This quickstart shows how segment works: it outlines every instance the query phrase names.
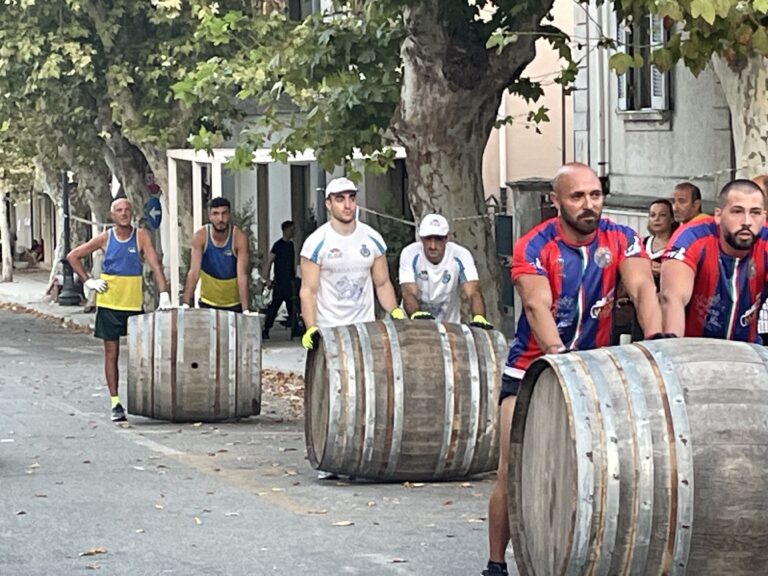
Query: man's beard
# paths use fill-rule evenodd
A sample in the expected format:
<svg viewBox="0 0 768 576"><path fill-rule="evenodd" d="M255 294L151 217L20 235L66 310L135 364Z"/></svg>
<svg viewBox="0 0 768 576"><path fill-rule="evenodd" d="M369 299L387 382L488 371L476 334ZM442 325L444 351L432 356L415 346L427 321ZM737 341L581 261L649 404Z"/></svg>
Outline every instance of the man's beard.
<svg viewBox="0 0 768 576"><path fill-rule="evenodd" d="M585 235L591 234L597 229L601 214L591 210L587 210L583 212L576 218L571 217L565 210L561 210L561 216L566 223L580 234ZM587 217L592 217L594 218L593 222L588 222L583 219Z"/></svg>
<svg viewBox="0 0 768 576"><path fill-rule="evenodd" d="M228 223L214 223L213 226L215 230L220 232L223 231L227 230L228 227Z"/></svg>
<svg viewBox="0 0 768 576"><path fill-rule="evenodd" d="M748 229L742 228L736 234L725 231L724 237L727 244L736 250L746 250L751 248L754 244L757 237ZM738 237L739 233L746 231L750 233L750 239L745 239Z"/></svg>

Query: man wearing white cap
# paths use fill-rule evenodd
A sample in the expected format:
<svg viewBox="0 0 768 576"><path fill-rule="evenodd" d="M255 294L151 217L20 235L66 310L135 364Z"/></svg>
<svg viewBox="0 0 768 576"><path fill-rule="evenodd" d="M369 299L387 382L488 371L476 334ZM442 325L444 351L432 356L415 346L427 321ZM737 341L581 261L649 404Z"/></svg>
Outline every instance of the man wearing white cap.
<svg viewBox="0 0 768 576"><path fill-rule="evenodd" d="M307 329L302 339L303 347L312 349L319 328L331 327L375 320L374 289L380 305L395 319L404 319L404 313L397 305L395 292L389 277L385 243L380 234L368 225L356 220L356 186L351 180L341 177L328 182L325 192L325 203L329 216L329 221L321 226L306 239L302 247L300 267L302 280L300 295L303 320Z"/></svg>
<svg viewBox="0 0 768 576"><path fill-rule="evenodd" d="M444 216L437 214L428 214L422 220L418 229L420 240L405 247L400 255L399 278L405 311L413 319L432 319L455 323L460 323L459 287L469 302L472 318L471 325L491 330L492 326L485 318L485 306L479 283L478 275L474 260L469 250L453 242L448 242L449 225Z"/></svg>

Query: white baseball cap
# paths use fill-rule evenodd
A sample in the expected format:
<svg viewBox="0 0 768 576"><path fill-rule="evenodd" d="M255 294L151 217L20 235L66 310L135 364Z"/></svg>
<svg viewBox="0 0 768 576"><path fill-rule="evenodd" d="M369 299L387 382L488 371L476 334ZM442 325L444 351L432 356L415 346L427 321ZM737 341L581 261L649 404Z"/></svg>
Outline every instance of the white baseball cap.
<svg viewBox="0 0 768 576"><path fill-rule="evenodd" d="M356 186L352 181L345 177L341 177L331 180L327 185L325 191L325 196L327 199L330 195L347 192L357 192L358 190Z"/></svg>
<svg viewBox="0 0 768 576"><path fill-rule="evenodd" d="M428 214L422 218L419 228L419 237L439 236L444 237L448 235L449 231L449 224L445 217L439 214Z"/></svg>

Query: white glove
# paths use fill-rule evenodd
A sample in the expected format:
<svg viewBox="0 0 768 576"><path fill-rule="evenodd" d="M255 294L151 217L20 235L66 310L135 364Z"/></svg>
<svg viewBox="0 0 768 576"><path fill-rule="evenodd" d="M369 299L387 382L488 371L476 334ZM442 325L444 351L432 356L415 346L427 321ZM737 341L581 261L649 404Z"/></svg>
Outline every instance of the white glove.
<svg viewBox="0 0 768 576"><path fill-rule="evenodd" d="M97 278L90 278L84 282L84 287L91 291L95 291L98 293L104 293L107 289L107 284L104 280Z"/></svg>
<svg viewBox="0 0 768 576"><path fill-rule="evenodd" d="M159 296L159 301L158 305L157 310L169 310L171 307L170 297L168 292L162 292Z"/></svg>

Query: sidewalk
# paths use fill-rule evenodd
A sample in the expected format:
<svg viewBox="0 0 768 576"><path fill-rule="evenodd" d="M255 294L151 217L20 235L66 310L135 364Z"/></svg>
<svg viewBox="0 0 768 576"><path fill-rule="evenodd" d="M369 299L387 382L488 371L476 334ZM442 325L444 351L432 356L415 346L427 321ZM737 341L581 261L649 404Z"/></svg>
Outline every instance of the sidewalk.
<svg viewBox="0 0 768 576"><path fill-rule="evenodd" d="M10 283L0 282L0 306L17 310L21 312L30 312L58 322L69 328L74 328L82 332L92 332L96 313L85 313L82 306L61 306L56 303L44 301L45 291L48 285L49 271L42 269L15 269L14 274L14 281ZM262 351L262 368L285 372L291 372L303 374L306 355L299 338L290 339L290 329L276 323L270 332L270 340L263 342Z"/></svg>

